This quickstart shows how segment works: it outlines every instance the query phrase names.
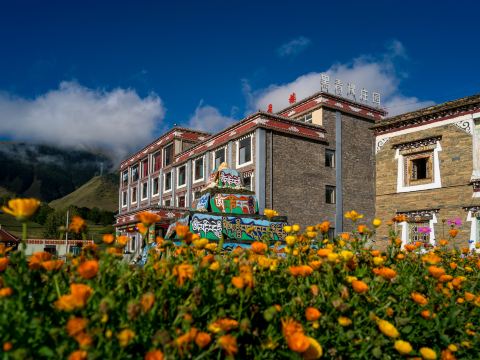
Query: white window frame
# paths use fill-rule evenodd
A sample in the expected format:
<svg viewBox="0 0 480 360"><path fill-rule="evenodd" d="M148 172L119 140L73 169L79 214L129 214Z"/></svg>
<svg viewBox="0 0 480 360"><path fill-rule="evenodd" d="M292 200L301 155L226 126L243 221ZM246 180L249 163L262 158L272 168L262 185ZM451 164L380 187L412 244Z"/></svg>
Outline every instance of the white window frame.
<svg viewBox="0 0 480 360"><path fill-rule="evenodd" d="M128 206L128 196L127 191L122 191L121 200L121 204L122 208L124 208Z"/></svg>
<svg viewBox="0 0 480 360"><path fill-rule="evenodd" d="M163 174L163 192L168 192L172 191L173 187L173 180L172 171L168 171ZM167 174L170 174L171 181L170 182L170 187L168 190L166 187L166 180Z"/></svg>
<svg viewBox="0 0 480 360"><path fill-rule="evenodd" d="M135 163L137 164L131 166L130 169L130 180L131 178L132 182L134 182L138 181L140 178L140 165L139 163ZM135 180L133 180L133 168L136 167L137 167L137 179Z"/></svg>
<svg viewBox="0 0 480 360"><path fill-rule="evenodd" d="M146 178L150 174L149 170L149 166L150 162L148 157L144 158L140 161L141 174L141 177L139 178L143 179ZM144 161L147 161L147 173L148 174L144 175L144 170L145 166L144 165Z"/></svg>
<svg viewBox="0 0 480 360"><path fill-rule="evenodd" d="M225 146L212 150L212 170L215 169L215 155L217 151L219 151L223 150L224 152L224 161L228 160L227 159L226 146Z"/></svg>
<svg viewBox="0 0 480 360"><path fill-rule="evenodd" d="M121 182L122 186L127 186L129 182L129 172L127 168L126 170L122 171L121 176ZM126 174L126 182L123 181L123 179L125 172Z"/></svg>
<svg viewBox="0 0 480 360"><path fill-rule="evenodd" d="M330 185L325 185L325 202L326 204L335 205L336 203L336 186ZM329 188L333 188L333 202L327 202L326 199L327 189Z"/></svg>
<svg viewBox="0 0 480 360"><path fill-rule="evenodd" d="M192 169L192 175L193 183L197 183L205 180L205 171L206 173L205 164L205 155L202 156L197 158L193 160ZM201 159L202 159L202 163L203 173L201 178L197 179L195 178L195 174L196 162Z"/></svg>
<svg viewBox="0 0 480 360"><path fill-rule="evenodd" d="M197 192L201 193L201 190L199 190L193 191L192 189L191 193L192 201L194 201L200 198L201 196L198 198L195 196L196 191Z"/></svg>
<svg viewBox="0 0 480 360"><path fill-rule="evenodd" d="M433 162L432 166L433 174L433 182L425 184L413 185L409 186L405 185L405 156L400 153L400 149L396 149L395 158L397 161L397 193L409 192L441 188L442 188L439 156L439 152L442 151L440 140L437 140L434 150L430 150L427 152L433 151Z"/></svg>
<svg viewBox="0 0 480 360"><path fill-rule="evenodd" d="M187 205L187 195L185 192L184 194L176 195L176 206L179 207L180 207L179 203L180 197L184 197L185 199L185 205L184 207L188 206Z"/></svg>
<svg viewBox="0 0 480 360"><path fill-rule="evenodd" d="M301 121L308 124L312 124L313 122L313 112L312 112L305 114L300 117ZM309 121L307 121L307 117L309 117Z"/></svg>
<svg viewBox="0 0 480 360"><path fill-rule="evenodd" d="M325 167L331 168L335 168L335 164L336 158L335 160L336 155L336 151L333 149L329 149L325 148ZM329 153L333 154L333 157L332 166L328 166L326 165L327 153Z"/></svg>
<svg viewBox="0 0 480 360"><path fill-rule="evenodd" d="M174 160L175 154L175 144L176 143L172 142L163 147L162 150L162 161L163 167L165 167L173 164L175 159ZM170 146L172 146L173 149L172 158L171 162L168 164L166 164L166 149Z"/></svg>
<svg viewBox="0 0 480 360"><path fill-rule="evenodd" d="M176 169L176 182L177 186L176 188L178 189L186 187L187 182L187 178L188 174L187 173L187 168L185 163L184 165L178 166ZM184 184L180 185L179 182L180 168L184 168L185 169L185 173Z"/></svg>
<svg viewBox="0 0 480 360"><path fill-rule="evenodd" d="M253 173L249 176L243 176L242 174L242 184L244 181L244 179L248 178L252 179L251 180L250 188L247 190L254 191L255 189L255 174Z"/></svg>
<svg viewBox="0 0 480 360"><path fill-rule="evenodd" d="M163 206L173 207L172 206L172 198L171 197L163 199L162 204L163 202ZM170 205L166 205L167 200L168 201L170 202Z"/></svg>
<svg viewBox="0 0 480 360"><path fill-rule="evenodd" d="M141 201L146 200L148 199L148 195L149 187L148 181L145 181L141 183ZM144 186L146 183L146 189L144 193Z"/></svg>
<svg viewBox="0 0 480 360"><path fill-rule="evenodd" d="M432 230L429 234L429 243L430 245L435 246L436 241L435 232L435 228L434 226L437 222L436 212L432 212L432 219L429 220L429 228ZM401 244L402 250L405 245L409 243L408 234L409 236L409 223L410 222L406 221L399 224L401 228L401 236L402 246Z"/></svg>
<svg viewBox="0 0 480 360"><path fill-rule="evenodd" d="M155 170L155 157L158 153L160 156L160 160L162 160L162 154L161 150L154 152L151 156L151 173L153 173L160 170L162 167L162 161L160 162L160 166L158 170Z"/></svg>
<svg viewBox="0 0 480 360"><path fill-rule="evenodd" d="M152 181L152 188L151 186L152 192L152 196L160 195L159 194L160 190L159 185L160 187L160 182L158 176L154 176L156 177L153 177L151 181ZM153 193L154 189L154 186L153 185L155 180L157 180L157 192L155 193Z"/></svg>
<svg viewBox="0 0 480 360"><path fill-rule="evenodd" d="M136 186L135 186L131 188L130 203L131 204L137 204L138 200L138 190ZM135 201L133 201L133 197L134 191L132 190L136 189L136 197Z"/></svg>
<svg viewBox="0 0 480 360"><path fill-rule="evenodd" d="M478 223L477 218L475 215L474 211L470 210L468 210L466 222L471 222L469 244L469 249L470 251L474 251L478 253L480 253L480 249L476 249L476 245L480 243L479 232L478 225L479 227L479 221Z"/></svg>
<svg viewBox="0 0 480 360"><path fill-rule="evenodd" d="M254 135L250 134L248 135L243 137L236 140L236 168L240 168L253 164L253 136ZM240 146L239 148L240 141L247 139L245 138L250 138L250 161L240 164L240 151L239 153Z"/></svg>

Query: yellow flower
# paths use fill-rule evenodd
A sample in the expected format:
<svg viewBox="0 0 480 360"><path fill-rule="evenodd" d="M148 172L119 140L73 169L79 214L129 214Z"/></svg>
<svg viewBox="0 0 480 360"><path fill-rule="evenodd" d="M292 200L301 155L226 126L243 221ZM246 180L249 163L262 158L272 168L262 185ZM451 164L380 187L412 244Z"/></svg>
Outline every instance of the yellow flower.
<svg viewBox="0 0 480 360"><path fill-rule="evenodd" d="M400 340L396 340L394 344L394 348L402 355L407 355L411 353L413 349L410 343L406 341Z"/></svg>
<svg viewBox="0 0 480 360"><path fill-rule="evenodd" d="M145 211L140 213L137 215L137 219L145 226L148 227L152 224L159 222L161 219L161 217L157 214L151 212Z"/></svg>
<svg viewBox="0 0 480 360"><path fill-rule="evenodd" d="M458 351L458 347L454 344L450 344L449 346L448 344L448 349L453 352L454 352Z"/></svg>
<svg viewBox="0 0 480 360"><path fill-rule="evenodd" d="M354 222L358 220L359 219L363 218L363 215L358 213L354 210L351 211L347 212L346 212L344 216L346 216L344 217L350 219Z"/></svg>
<svg viewBox="0 0 480 360"><path fill-rule="evenodd" d="M338 260L339 254L335 253L334 253L329 253L327 257L329 262L336 262L337 258Z"/></svg>
<svg viewBox="0 0 480 360"><path fill-rule="evenodd" d="M346 250L343 250L340 252L340 256L346 261L348 261L353 258L354 254L350 251Z"/></svg>
<svg viewBox="0 0 480 360"><path fill-rule="evenodd" d="M352 324L352 320L347 317L341 316L338 319L338 323L342 326L344 327L348 326Z"/></svg>
<svg viewBox="0 0 480 360"><path fill-rule="evenodd" d="M437 359L437 355L435 351L432 349L427 347L423 347L419 350L424 360L433 360Z"/></svg>
<svg viewBox="0 0 480 360"><path fill-rule="evenodd" d="M376 228L380 226L382 222L380 219L376 218L374 218L372 222L373 226Z"/></svg>
<svg viewBox="0 0 480 360"><path fill-rule="evenodd" d="M126 347L131 341L135 336L135 334L132 330L128 329L123 329L117 336L118 340L121 347Z"/></svg>
<svg viewBox="0 0 480 360"><path fill-rule="evenodd" d="M377 256L373 258L373 261L376 266L382 265L384 263L384 259L381 257Z"/></svg>
<svg viewBox="0 0 480 360"><path fill-rule="evenodd" d="M17 198L15 199L11 199L8 203L8 207L2 205L2 211L15 217L19 221L25 221L33 215L37 210L40 205L40 201L36 199L32 198Z"/></svg>
<svg viewBox="0 0 480 360"><path fill-rule="evenodd" d="M216 261L212 263L209 267L210 270L214 271L218 271L220 267L220 265L218 261Z"/></svg>
<svg viewBox="0 0 480 360"><path fill-rule="evenodd" d="M278 215L277 211L270 209L264 209L264 215L268 218L270 219L275 216L279 216Z"/></svg>
<svg viewBox="0 0 480 360"><path fill-rule="evenodd" d="M283 227L284 232L286 233L290 233L292 230L292 226L287 225Z"/></svg>
<svg viewBox="0 0 480 360"><path fill-rule="evenodd" d="M300 226L298 224L294 224L292 227L292 229L295 233L296 232L300 231Z"/></svg>
<svg viewBox="0 0 480 360"><path fill-rule="evenodd" d="M205 248L209 241L207 240L209 239L203 238L200 239L196 240L192 242L193 246L197 249L201 250L201 249Z"/></svg>
<svg viewBox="0 0 480 360"><path fill-rule="evenodd" d="M385 320L381 319L377 321L377 324L381 332L385 335L389 337L395 338L399 336L400 335L398 331L393 324Z"/></svg>
<svg viewBox="0 0 480 360"><path fill-rule="evenodd" d="M294 245L296 241L296 237L292 235L289 235L285 237L285 240L288 246L292 246Z"/></svg>

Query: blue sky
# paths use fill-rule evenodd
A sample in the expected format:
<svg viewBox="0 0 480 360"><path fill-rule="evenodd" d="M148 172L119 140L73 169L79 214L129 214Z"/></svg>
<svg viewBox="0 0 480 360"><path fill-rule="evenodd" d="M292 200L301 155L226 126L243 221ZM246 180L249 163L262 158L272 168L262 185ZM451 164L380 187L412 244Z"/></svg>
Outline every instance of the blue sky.
<svg viewBox="0 0 480 360"><path fill-rule="evenodd" d="M74 145L80 147L109 147L121 157L138 147L175 123L216 131L250 112L273 102L275 110L286 104L288 92L296 91L301 97L319 89L318 75L326 70L333 77L340 76L344 82L355 81L372 90L383 93L383 104L395 113L480 92L480 57L478 17L480 6L474 1L356 1L339 2L299 1L252 2L248 1L169 2L153 1L42 1L2 1L0 19L0 137L9 139L51 142L63 137L62 145Z"/></svg>

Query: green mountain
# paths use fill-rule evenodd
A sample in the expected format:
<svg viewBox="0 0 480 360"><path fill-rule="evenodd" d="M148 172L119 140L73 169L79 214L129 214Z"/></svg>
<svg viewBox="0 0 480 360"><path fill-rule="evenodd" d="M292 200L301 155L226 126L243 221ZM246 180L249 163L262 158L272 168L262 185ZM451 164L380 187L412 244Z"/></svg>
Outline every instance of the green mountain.
<svg viewBox="0 0 480 360"><path fill-rule="evenodd" d="M17 196L34 197L47 202L63 197L79 188L93 177L111 168L112 163L105 155L92 153L88 151L66 149L62 149L47 145L40 145L11 142L0 142L0 191L16 194Z"/></svg>
<svg viewBox="0 0 480 360"><path fill-rule="evenodd" d="M80 208L85 207L92 209L96 207L101 210L105 210L115 212L118 210L118 176L111 174L107 175L101 176L96 176L69 194L59 199L54 200L48 204L56 210L67 209L70 205L74 205Z"/></svg>

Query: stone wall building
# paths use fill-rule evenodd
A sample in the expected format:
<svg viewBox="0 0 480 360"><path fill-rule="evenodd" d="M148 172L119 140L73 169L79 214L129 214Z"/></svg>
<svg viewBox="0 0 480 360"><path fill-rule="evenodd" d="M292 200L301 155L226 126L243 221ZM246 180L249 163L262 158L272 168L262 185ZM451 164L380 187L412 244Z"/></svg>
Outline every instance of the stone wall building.
<svg viewBox="0 0 480 360"><path fill-rule="evenodd" d="M476 95L393 117L384 120L373 127L376 137L376 216L382 219L389 219L398 214L406 215L407 221L397 225L403 244L419 241L434 245L438 239L448 238L448 220L459 219L463 222L456 240L459 246L473 248L480 239L480 95ZM377 236L377 241L384 241L387 237L387 227L380 227ZM424 228L432 229L429 233Z"/></svg>
<svg viewBox="0 0 480 360"><path fill-rule="evenodd" d="M210 134L180 127L175 127L120 164L119 212L116 223L117 232L133 237L128 250L133 253L138 252L140 247L140 237L135 228L137 213L147 210L158 213L164 220L152 231L152 235L159 234L173 221L184 213L198 197L210 174L221 162L226 161L230 167L241 172L245 185L256 192L261 214L264 208L271 208L288 217L290 223L298 223L303 226L315 224L323 220L330 220L333 234L351 229L343 221L344 211L354 209L365 214L368 220L372 219L375 211L374 202L375 180L374 135L370 128L387 114L383 110L324 92L319 92L276 113L260 112L255 113L216 134Z"/></svg>

